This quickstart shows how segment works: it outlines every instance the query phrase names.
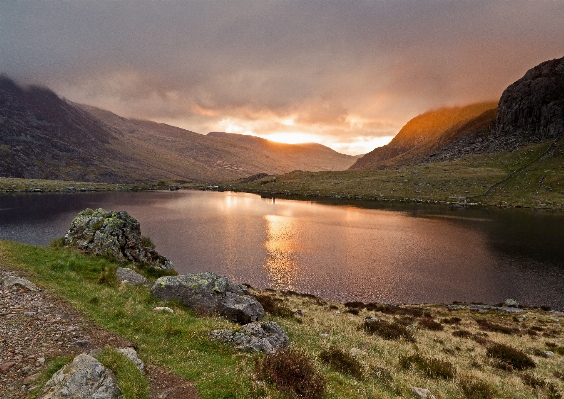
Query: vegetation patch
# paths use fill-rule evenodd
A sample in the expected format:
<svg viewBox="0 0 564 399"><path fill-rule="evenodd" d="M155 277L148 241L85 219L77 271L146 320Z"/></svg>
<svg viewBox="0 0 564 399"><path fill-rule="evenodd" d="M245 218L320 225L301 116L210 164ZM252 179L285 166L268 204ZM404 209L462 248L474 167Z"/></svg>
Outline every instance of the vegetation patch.
<svg viewBox="0 0 564 399"><path fill-rule="evenodd" d="M463 330L456 330L452 332L452 334L454 337L463 338L469 338L473 337L473 333L469 332L471 331Z"/></svg>
<svg viewBox="0 0 564 399"><path fill-rule="evenodd" d="M266 355L257 362L257 373L263 379L273 384L280 390L292 397L308 399L318 399L324 397L325 387L325 379L315 368L311 361L304 352L295 349L291 349L276 354Z"/></svg>
<svg viewBox="0 0 564 399"><path fill-rule="evenodd" d="M428 330L435 331L440 331L444 330L444 328L442 324L428 317L424 317L419 321L419 325L424 328Z"/></svg>
<svg viewBox="0 0 564 399"><path fill-rule="evenodd" d="M492 399L496 397L495 393L489 384L482 380L474 377L467 376L460 379L459 383L462 390L466 398L471 399Z"/></svg>
<svg viewBox="0 0 564 399"><path fill-rule="evenodd" d="M456 372L456 370L453 364L449 362L435 358L428 358L418 354L407 356L400 356L399 363L400 367L407 370L414 366L425 374L428 378L454 379Z"/></svg>
<svg viewBox="0 0 564 399"><path fill-rule="evenodd" d="M511 335L519 333L519 329L514 327L509 327L494 323L490 321L482 319L475 320L482 330L492 332L496 332L504 334Z"/></svg>
<svg viewBox="0 0 564 399"><path fill-rule="evenodd" d="M408 330L405 326L397 321L389 322L385 320L375 319L365 320L361 328L367 333L377 335L384 339L389 340L395 340L404 339L409 342L415 342L412 332Z"/></svg>
<svg viewBox="0 0 564 399"><path fill-rule="evenodd" d="M124 355L113 348L107 347L96 357L102 364L114 372L116 378L124 399L128 398L135 399L150 399L151 397L147 380L133 362Z"/></svg>
<svg viewBox="0 0 564 399"><path fill-rule="evenodd" d="M321 352L319 356L322 361L341 373L347 374L357 379L362 379L363 375L363 368L359 361L349 354L334 346L331 346L330 348Z"/></svg>
<svg viewBox="0 0 564 399"><path fill-rule="evenodd" d="M257 300L263 307L266 312L272 315L281 317L288 318L294 317L294 312L287 307L283 305L283 301L278 298L274 298L269 295L263 295L259 294L254 296Z"/></svg>
<svg viewBox="0 0 564 399"><path fill-rule="evenodd" d="M535 362L524 352L507 345L498 343L495 343L488 348L486 353L488 357L495 359L501 362L506 365L508 365L517 370L522 370L536 367Z"/></svg>

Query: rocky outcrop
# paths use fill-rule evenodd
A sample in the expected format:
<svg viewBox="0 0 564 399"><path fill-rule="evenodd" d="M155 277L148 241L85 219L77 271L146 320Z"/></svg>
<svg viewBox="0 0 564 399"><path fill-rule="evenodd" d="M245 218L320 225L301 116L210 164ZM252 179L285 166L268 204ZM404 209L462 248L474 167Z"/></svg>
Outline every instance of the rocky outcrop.
<svg viewBox="0 0 564 399"><path fill-rule="evenodd" d="M89 254L110 256L119 261L131 262L146 266L150 266L161 269L172 269L173 265L167 258L158 254L148 239L141 236L141 232L139 222L124 211L115 212L102 209L93 210L88 208L80 213L74 218L68 231L64 238L65 245L75 247L84 252Z"/></svg>
<svg viewBox="0 0 564 399"><path fill-rule="evenodd" d="M80 354L70 363L54 374L41 390L37 396L39 399L60 399L65 398L88 399L92 398L101 399L117 399L121 393L116 381L116 379L112 371L103 366L98 360L86 354Z"/></svg>
<svg viewBox="0 0 564 399"><path fill-rule="evenodd" d="M195 274L162 277L157 280L151 289L151 295L163 300L178 300L184 305L198 312L209 314L216 313L240 324L244 324L260 320L264 315L264 310L262 306L243 286L232 283L226 277L217 275L211 272L204 272Z"/></svg>
<svg viewBox="0 0 564 399"><path fill-rule="evenodd" d="M495 132L498 137L513 137L519 142L536 142L564 135L564 56L563 58L546 61L531 69L520 79L508 87L503 93L499 102Z"/></svg>
<svg viewBox="0 0 564 399"><path fill-rule="evenodd" d="M127 283L133 285L150 285L150 281L142 275L131 269L118 267L116 271L116 277L123 283Z"/></svg>
<svg viewBox="0 0 564 399"><path fill-rule="evenodd" d="M290 343L286 333L277 323L268 321L266 322L255 322L247 324L236 330L214 330L210 335L210 339L230 344L238 350L246 352L263 352L267 354L273 354L288 348Z"/></svg>

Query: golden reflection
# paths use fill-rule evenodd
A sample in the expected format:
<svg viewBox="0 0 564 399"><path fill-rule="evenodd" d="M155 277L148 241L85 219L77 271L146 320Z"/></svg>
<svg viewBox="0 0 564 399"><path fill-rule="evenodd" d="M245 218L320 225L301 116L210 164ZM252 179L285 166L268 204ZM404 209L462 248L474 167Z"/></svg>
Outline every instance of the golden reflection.
<svg viewBox="0 0 564 399"><path fill-rule="evenodd" d="M274 215L265 215L267 238L265 243L265 247L267 251L267 257L263 266L267 271L269 278L271 287L275 289L281 289L288 290L293 289L293 284L297 278L297 264L295 257L296 241L292 238L295 231L295 220L289 217Z"/></svg>

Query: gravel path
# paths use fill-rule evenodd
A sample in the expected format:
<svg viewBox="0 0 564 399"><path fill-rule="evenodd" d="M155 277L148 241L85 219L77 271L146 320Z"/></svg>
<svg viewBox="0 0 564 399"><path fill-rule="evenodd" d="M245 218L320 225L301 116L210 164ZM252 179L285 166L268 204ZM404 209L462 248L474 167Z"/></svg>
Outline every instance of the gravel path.
<svg viewBox="0 0 564 399"><path fill-rule="evenodd" d="M0 264L0 399L26 398L29 391L35 387L37 377L51 360L58 357L73 357L80 353L94 351L109 345L115 347L135 346L134 344L117 335L107 332L86 319L72 307L52 294L34 287L25 288L20 284L11 285L15 278L21 277L21 273ZM146 365L146 373L151 385L152 397L156 399L193 399L199 397L192 383L170 373L166 369L151 365Z"/></svg>

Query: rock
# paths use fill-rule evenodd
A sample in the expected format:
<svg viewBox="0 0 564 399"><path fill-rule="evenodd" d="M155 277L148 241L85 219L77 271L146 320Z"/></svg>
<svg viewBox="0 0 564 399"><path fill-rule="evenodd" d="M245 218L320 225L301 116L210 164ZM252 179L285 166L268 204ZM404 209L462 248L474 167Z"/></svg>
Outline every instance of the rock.
<svg viewBox="0 0 564 399"><path fill-rule="evenodd" d="M253 296L247 295L244 287L230 282L226 277L209 272L192 274L160 277L151 288L151 295L163 300L178 300L185 306L205 314L217 313L232 320L242 324L260 320L265 314L263 307Z"/></svg>
<svg viewBox="0 0 564 399"><path fill-rule="evenodd" d="M147 239L141 236L140 226L137 220L124 211L115 212L102 209L93 210L88 208L77 215L73 220L69 229L64 238L65 245L75 247L87 253L97 255L108 255L119 261L131 262L150 266L161 269L172 269L173 265L167 258L158 254Z"/></svg>
<svg viewBox="0 0 564 399"><path fill-rule="evenodd" d="M423 388L413 387L412 390L413 395L418 398L423 399L435 399L434 395L427 389Z"/></svg>
<svg viewBox="0 0 564 399"><path fill-rule="evenodd" d="M114 375L112 371L106 368L97 359L85 354L80 354L70 363L54 374L37 395L37 398L42 399L74 398L79 399L95 398L98 399L117 399L121 394Z"/></svg>
<svg viewBox="0 0 564 399"><path fill-rule="evenodd" d="M525 75L507 88L503 93L499 102L495 132L497 136L513 137L517 143L526 142L535 142L564 135L564 56L563 58L546 61L527 71Z"/></svg>
<svg viewBox="0 0 564 399"><path fill-rule="evenodd" d="M519 304L516 300L512 299L506 299L504 302L504 306L507 307L519 308Z"/></svg>
<svg viewBox="0 0 564 399"><path fill-rule="evenodd" d="M168 307L156 307L152 309L154 310L152 311L156 312L173 313L174 313L173 309L172 309Z"/></svg>
<svg viewBox="0 0 564 399"><path fill-rule="evenodd" d="M554 356L555 355L554 352L550 351L545 351L544 353L547 358L550 358Z"/></svg>
<svg viewBox="0 0 564 399"><path fill-rule="evenodd" d="M23 278L12 276L5 276L2 280L2 285L7 288L14 287L14 286L24 288L30 291L37 291L39 290L37 286L33 283Z"/></svg>
<svg viewBox="0 0 564 399"><path fill-rule="evenodd" d="M123 283L128 283L132 285L150 285L150 281L146 278L140 274L133 270L129 268L118 267L116 271L116 275L119 280Z"/></svg>
<svg viewBox="0 0 564 399"><path fill-rule="evenodd" d="M254 322L247 324L236 330L215 330L211 332L210 339L230 344L240 351L249 352L257 351L269 354L273 354L289 347L289 339L286 333L277 323L268 321L266 322Z"/></svg>
<svg viewBox="0 0 564 399"><path fill-rule="evenodd" d="M117 348L116 350L121 353L126 357L133 363L135 364L138 369L142 372L144 368L144 364L138 356L137 353L134 348L130 347L125 347L127 348Z"/></svg>
<svg viewBox="0 0 564 399"><path fill-rule="evenodd" d="M5 372L7 371L17 363L13 362L5 362L7 363L0 364L0 372Z"/></svg>

